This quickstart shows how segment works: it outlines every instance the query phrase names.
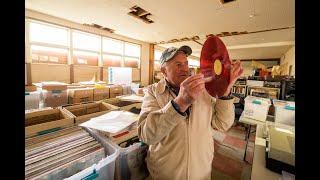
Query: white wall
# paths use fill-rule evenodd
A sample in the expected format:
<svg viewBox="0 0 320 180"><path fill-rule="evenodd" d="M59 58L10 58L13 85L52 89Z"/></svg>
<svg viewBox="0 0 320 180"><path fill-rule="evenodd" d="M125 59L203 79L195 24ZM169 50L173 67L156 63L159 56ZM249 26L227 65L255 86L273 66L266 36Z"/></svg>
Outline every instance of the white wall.
<svg viewBox="0 0 320 180"><path fill-rule="evenodd" d="M280 65L285 65L283 64L287 63L287 65L285 69L283 74L281 75L290 75L295 76L295 46L294 46L288 50L281 58L280 61ZM289 70L291 64L292 66L291 74L289 74Z"/></svg>

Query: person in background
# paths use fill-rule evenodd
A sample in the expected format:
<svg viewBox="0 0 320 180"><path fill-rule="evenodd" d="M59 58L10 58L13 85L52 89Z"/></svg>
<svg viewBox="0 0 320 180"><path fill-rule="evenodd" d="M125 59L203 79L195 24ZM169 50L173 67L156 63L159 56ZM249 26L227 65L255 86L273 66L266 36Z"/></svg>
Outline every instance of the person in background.
<svg viewBox="0 0 320 180"><path fill-rule="evenodd" d="M203 74L189 76L189 69L187 57L193 52L189 46L182 46L179 48L172 47L165 50L160 58L161 62L161 71L165 77L158 82L148 86L144 96L138 123L138 135L141 141L149 145L146 162L149 173L148 179L173 180L171 179L182 180L196 180L211 179L212 164L214 153L213 128L222 131L226 131L232 126L235 116L233 101L231 90L232 86L243 72L240 61L233 64L230 73L230 82L226 91L222 97L218 98L211 97L205 88L205 82Z"/></svg>

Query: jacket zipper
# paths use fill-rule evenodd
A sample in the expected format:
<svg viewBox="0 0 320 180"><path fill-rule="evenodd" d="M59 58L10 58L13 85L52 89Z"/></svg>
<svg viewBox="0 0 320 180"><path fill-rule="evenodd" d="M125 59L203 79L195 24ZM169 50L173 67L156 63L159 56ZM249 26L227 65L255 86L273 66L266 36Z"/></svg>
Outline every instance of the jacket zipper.
<svg viewBox="0 0 320 180"><path fill-rule="evenodd" d="M187 117L187 132L188 144L187 142L188 146L188 150L187 163L187 180L189 180L190 176L189 162L190 156L190 137L189 132L190 124L189 120L190 122L190 117L192 110L192 106L191 104L189 111L189 115Z"/></svg>

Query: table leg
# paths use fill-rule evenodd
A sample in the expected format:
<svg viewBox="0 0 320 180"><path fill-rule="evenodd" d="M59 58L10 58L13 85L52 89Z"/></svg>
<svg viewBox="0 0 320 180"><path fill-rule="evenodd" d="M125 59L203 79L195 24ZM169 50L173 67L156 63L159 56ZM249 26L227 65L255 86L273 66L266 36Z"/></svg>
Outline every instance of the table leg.
<svg viewBox="0 0 320 180"><path fill-rule="evenodd" d="M250 124L245 138L246 139L246 143L244 156L243 160L246 162L247 162L245 158L246 158L246 153L249 140L251 128L251 126Z"/></svg>

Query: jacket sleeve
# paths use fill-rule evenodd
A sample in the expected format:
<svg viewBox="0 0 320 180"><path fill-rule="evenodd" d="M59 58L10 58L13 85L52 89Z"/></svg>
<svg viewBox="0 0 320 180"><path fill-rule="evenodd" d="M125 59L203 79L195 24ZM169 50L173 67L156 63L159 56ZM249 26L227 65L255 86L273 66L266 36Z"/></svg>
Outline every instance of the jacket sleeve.
<svg viewBox="0 0 320 180"><path fill-rule="evenodd" d="M211 122L212 128L217 129L221 131L227 131L232 125L234 121L235 115L233 100L234 99L228 100L224 100L218 99L214 100L212 97L213 105L212 116L212 120Z"/></svg>
<svg viewBox="0 0 320 180"><path fill-rule="evenodd" d="M175 110L170 101L162 108L160 108L159 104L154 96L150 87L149 87L145 94L142 104L138 124L138 135L141 141L149 145L155 144L161 141L164 137L168 135L171 131L178 123L183 121L186 117L181 115Z"/></svg>

